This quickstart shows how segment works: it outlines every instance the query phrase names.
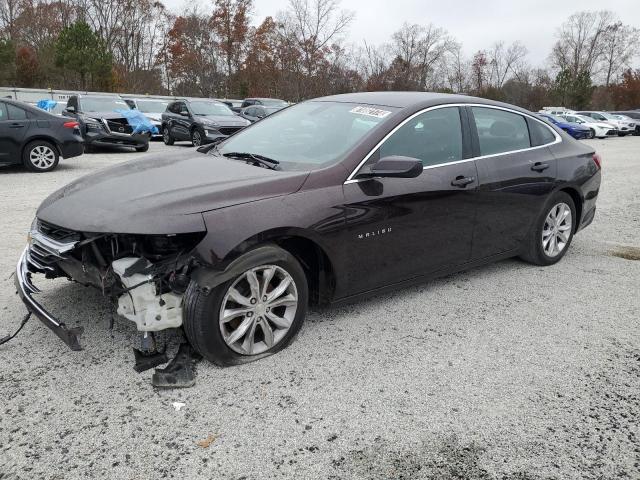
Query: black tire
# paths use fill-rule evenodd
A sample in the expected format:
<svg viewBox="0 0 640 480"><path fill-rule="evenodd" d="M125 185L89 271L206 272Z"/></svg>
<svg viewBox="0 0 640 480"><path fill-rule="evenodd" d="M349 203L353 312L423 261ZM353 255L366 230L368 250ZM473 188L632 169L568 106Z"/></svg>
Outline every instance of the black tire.
<svg viewBox="0 0 640 480"><path fill-rule="evenodd" d="M198 128L194 128L191 133L191 140L192 144L194 147L198 147L202 146L205 142L205 135L203 131Z"/></svg>
<svg viewBox="0 0 640 480"><path fill-rule="evenodd" d="M595 138L596 134L594 129L590 129L590 133L588 138L591 139Z"/></svg>
<svg viewBox="0 0 640 480"><path fill-rule="evenodd" d="M191 344L203 357L220 366L230 366L254 361L276 353L286 347L299 331L305 319L308 305L308 287L305 273L296 258L286 251L276 246L259 247L266 252L266 256L262 254L255 262L251 262L252 251L235 261L244 264L236 276L207 292L202 290L195 282L191 282L185 295L184 304L183 325L186 336ZM293 280L298 297L298 301L293 319L288 330L277 343L267 350L257 354L250 355L239 353L231 348L224 340L219 321L219 317L223 302L230 287L248 271L267 265L274 265L281 268L289 274ZM244 316L242 321L247 320Z"/></svg>
<svg viewBox="0 0 640 480"><path fill-rule="evenodd" d="M56 168L59 162L59 154L57 149L52 143L42 140L36 140L27 144L24 149L22 155L22 160L25 167L30 171L39 173L48 172Z"/></svg>
<svg viewBox="0 0 640 480"><path fill-rule="evenodd" d="M144 145L139 147L135 147L136 152L147 152L149 149L149 145L148 143Z"/></svg>
<svg viewBox="0 0 640 480"><path fill-rule="evenodd" d="M172 137L168 127L164 126L162 130L163 130L163 141L166 145L170 146L174 144L174 138Z"/></svg>
<svg viewBox="0 0 640 480"><path fill-rule="evenodd" d="M572 241L574 233L576 229L576 223L580 221L576 216L576 210L574 202L571 196L564 192L557 192L550 197L542 211L539 215L525 242L521 256L522 259L536 265L546 266L554 264L561 260L568 250ZM568 240L560 251L555 255L548 255L543 246L543 230L545 226L547 218L553 208L556 208L559 204L563 204L569 207L571 215L571 222Z"/></svg>

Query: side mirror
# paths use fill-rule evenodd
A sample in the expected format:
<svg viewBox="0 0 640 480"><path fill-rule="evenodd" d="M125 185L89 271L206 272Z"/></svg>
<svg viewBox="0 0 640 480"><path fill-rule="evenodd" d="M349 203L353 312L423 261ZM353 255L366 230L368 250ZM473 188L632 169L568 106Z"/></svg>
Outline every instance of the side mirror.
<svg viewBox="0 0 640 480"><path fill-rule="evenodd" d="M179 113L181 116L188 117L190 116L188 111L187 110L183 110Z"/></svg>
<svg viewBox="0 0 640 480"><path fill-rule="evenodd" d="M71 113L76 113L76 108L73 106L67 106L65 110L66 112Z"/></svg>
<svg viewBox="0 0 640 480"><path fill-rule="evenodd" d="M414 178L419 176L423 170L423 165L421 160L412 157L400 156L389 156L381 159L377 162L366 172L363 172L357 176L363 178L385 177L394 178Z"/></svg>

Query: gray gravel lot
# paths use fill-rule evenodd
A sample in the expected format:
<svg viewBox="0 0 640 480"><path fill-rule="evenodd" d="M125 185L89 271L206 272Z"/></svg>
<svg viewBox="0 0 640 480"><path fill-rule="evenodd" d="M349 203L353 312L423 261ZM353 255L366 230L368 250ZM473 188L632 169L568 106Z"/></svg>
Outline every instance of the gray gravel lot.
<svg viewBox="0 0 640 480"><path fill-rule="evenodd" d="M151 372L134 373L128 338L133 328L121 321L110 331L111 308L98 292L63 281L49 282L41 302L68 322L84 326L84 352L71 352L35 318L16 339L0 348L0 479L253 479L276 478L319 479L535 479L640 478L640 262L610 255L616 245L640 246L640 137L590 141L603 156L604 178L595 223L577 236L562 263L543 269L512 259L347 306L314 310L295 342L283 352L251 364L223 369L201 361L194 389L155 392L150 385ZM134 153L97 153L62 162L57 172L36 175L16 168L0 169L0 337L14 330L25 312L9 276L20 253L36 207L46 195L77 177L143 155ZM181 149L154 143L148 156L168 148ZM178 412L172 402L186 403ZM210 439L208 448L197 442Z"/></svg>

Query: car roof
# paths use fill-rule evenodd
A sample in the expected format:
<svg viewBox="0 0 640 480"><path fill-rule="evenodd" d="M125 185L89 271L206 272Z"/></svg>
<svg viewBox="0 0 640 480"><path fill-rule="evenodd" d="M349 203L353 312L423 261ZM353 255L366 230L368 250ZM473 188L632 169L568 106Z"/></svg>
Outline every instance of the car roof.
<svg viewBox="0 0 640 480"><path fill-rule="evenodd" d="M56 116L45 110L39 108L31 104L17 100L9 98L0 98L0 101L9 104L22 108L33 113L40 114L50 115Z"/></svg>
<svg viewBox="0 0 640 480"><path fill-rule="evenodd" d="M326 101L375 105L394 107L402 109L412 107L424 108L437 105L453 103L470 104L480 104L492 106L497 106L530 114L532 113L514 105L482 98L459 94L449 94L429 92L420 92L410 91L398 92L384 91L382 92L366 92L342 94L316 98L311 101Z"/></svg>

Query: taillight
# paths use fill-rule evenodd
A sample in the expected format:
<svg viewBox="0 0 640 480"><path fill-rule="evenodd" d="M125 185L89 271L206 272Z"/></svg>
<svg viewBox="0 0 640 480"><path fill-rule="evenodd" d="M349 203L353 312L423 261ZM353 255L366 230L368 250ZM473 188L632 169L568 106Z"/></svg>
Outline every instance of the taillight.
<svg viewBox="0 0 640 480"><path fill-rule="evenodd" d="M596 153L594 153L592 158L598 169L601 169L601 162L602 160L600 155Z"/></svg>
<svg viewBox="0 0 640 480"><path fill-rule="evenodd" d="M79 122L75 121L68 121L70 122L65 122L63 125L63 127L67 128L71 128L71 129L79 127Z"/></svg>

